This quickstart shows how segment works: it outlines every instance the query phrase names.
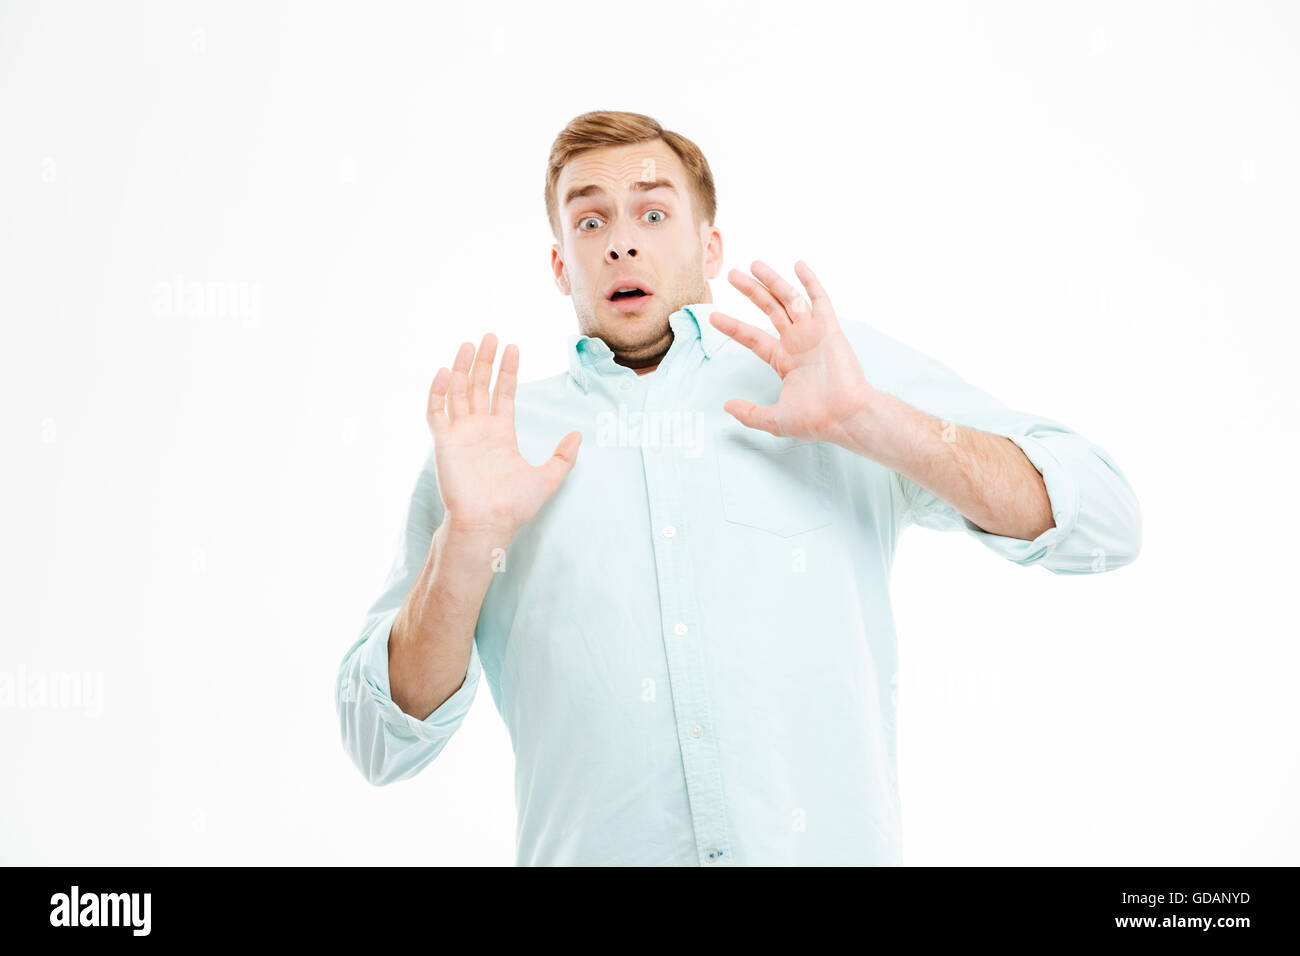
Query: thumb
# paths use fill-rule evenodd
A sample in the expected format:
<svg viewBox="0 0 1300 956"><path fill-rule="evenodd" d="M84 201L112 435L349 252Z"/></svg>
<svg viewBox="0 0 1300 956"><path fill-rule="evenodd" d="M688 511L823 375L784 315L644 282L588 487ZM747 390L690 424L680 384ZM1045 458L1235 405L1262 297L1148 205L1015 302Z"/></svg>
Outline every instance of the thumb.
<svg viewBox="0 0 1300 956"><path fill-rule="evenodd" d="M554 492L576 462L578 448L581 442L582 434L578 431L568 433L559 443L553 455L545 462L537 467L546 479L548 495Z"/></svg>
<svg viewBox="0 0 1300 956"><path fill-rule="evenodd" d="M723 408L745 426L773 434L777 434L773 417L774 408L770 406L758 406L754 403L746 400L733 399L725 402Z"/></svg>

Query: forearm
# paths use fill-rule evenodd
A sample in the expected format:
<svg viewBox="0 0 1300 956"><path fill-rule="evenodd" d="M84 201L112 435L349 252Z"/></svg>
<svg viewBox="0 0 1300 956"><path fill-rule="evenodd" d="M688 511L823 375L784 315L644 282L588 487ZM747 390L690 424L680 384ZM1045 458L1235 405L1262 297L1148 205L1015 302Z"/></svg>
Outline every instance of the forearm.
<svg viewBox="0 0 1300 956"><path fill-rule="evenodd" d="M435 531L426 562L394 621L388 642L390 691L393 701L406 713L422 721L458 690L465 678L480 610L499 558L508 542L509 535L487 530L459 530L444 522Z"/></svg>
<svg viewBox="0 0 1300 956"><path fill-rule="evenodd" d="M987 533L1031 541L1055 525L1051 503L1041 475L1019 447L1008 438L941 420L915 408L893 395L879 391L872 405L845 425L845 447L874 460L932 492Z"/></svg>

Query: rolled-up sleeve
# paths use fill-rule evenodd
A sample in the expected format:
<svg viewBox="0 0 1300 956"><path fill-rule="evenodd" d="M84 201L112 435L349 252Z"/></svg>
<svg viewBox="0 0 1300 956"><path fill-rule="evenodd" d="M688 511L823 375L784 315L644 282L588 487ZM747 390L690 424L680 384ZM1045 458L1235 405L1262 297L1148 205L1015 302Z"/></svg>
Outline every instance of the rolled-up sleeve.
<svg viewBox="0 0 1300 956"><path fill-rule="evenodd" d="M482 669L476 640L472 645L466 675L458 690L422 721L406 713L392 700L389 681L388 642L394 620L426 560L433 535L444 515L436 480L433 454L430 450L411 498L401 542L381 594L367 613L361 635L346 652L337 677L336 702L343 745L350 758L371 784L383 785L414 776L438 755L462 723L473 702Z"/></svg>
<svg viewBox="0 0 1300 956"><path fill-rule="evenodd" d="M933 529L964 531L998 554L1019 565L1039 565L1057 574L1088 574L1117 569L1133 562L1141 549L1141 515L1135 491L1113 458L1106 451L1061 423L1007 407L990 394L965 381L949 367L861 323L844 324L871 384L936 418L1005 437L1016 443L1043 478L1055 524L1031 541L988 533L928 490L898 473L891 473L902 508L898 509L903 525L914 524Z"/></svg>

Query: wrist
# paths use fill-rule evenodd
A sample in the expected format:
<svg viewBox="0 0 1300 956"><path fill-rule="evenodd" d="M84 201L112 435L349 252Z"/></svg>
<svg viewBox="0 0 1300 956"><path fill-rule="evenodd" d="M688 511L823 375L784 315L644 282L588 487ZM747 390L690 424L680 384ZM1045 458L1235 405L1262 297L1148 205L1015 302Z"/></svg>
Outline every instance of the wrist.
<svg viewBox="0 0 1300 956"><path fill-rule="evenodd" d="M858 411L840 425L840 436L835 442L850 451L871 459L889 468L895 469L902 464L907 443L905 434L910 422L908 412L913 410L898 398L890 393L873 390L870 400L862 403Z"/></svg>
<svg viewBox="0 0 1300 956"><path fill-rule="evenodd" d="M503 569L507 547L511 538L510 533L495 526L464 526L445 519L434 531L424 567L430 586L439 586L444 591L441 600L454 604L473 603L476 609L493 574Z"/></svg>
<svg viewBox="0 0 1300 956"><path fill-rule="evenodd" d="M468 541L501 540L502 545L512 537L516 529L507 523L491 520L479 520L461 517L451 512L446 512L438 528L447 538Z"/></svg>

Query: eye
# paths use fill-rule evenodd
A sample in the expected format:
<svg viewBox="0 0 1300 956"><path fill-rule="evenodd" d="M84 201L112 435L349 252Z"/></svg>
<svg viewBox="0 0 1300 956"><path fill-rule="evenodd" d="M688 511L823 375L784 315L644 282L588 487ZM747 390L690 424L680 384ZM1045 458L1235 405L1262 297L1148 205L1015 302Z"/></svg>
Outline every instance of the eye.
<svg viewBox="0 0 1300 956"><path fill-rule="evenodd" d="M593 231L590 229L586 228L586 224L591 222L600 223L602 222L598 216L589 216L579 220L578 227L580 231Z"/></svg>
<svg viewBox="0 0 1300 956"><path fill-rule="evenodd" d="M665 214L660 210L655 209L647 211L643 218L651 216L658 216L659 218L651 221L658 222L663 221Z"/></svg>

